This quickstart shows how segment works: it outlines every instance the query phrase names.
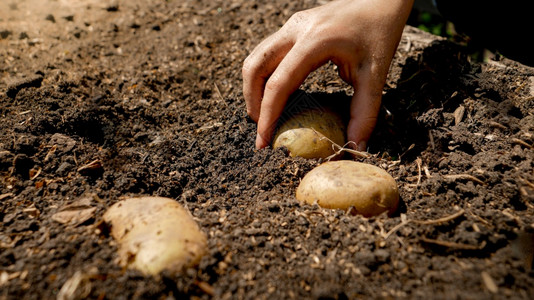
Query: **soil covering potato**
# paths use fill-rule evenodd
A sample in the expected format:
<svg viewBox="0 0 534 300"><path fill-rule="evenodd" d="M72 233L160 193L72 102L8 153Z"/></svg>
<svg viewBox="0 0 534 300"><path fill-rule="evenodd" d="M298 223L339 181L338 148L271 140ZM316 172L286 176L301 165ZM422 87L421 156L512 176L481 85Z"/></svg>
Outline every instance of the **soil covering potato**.
<svg viewBox="0 0 534 300"><path fill-rule="evenodd" d="M180 271L185 267L194 266L206 252L207 240L205 235L200 229L187 210L173 199L158 197L141 197L123 200L111 206L104 215L104 221L111 225L111 234L119 243L119 255L121 264L138 270L148 275L156 275L165 269L175 273Z"/></svg>
<svg viewBox="0 0 534 300"><path fill-rule="evenodd" d="M368 164L353 161L343 160L323 163L306 174L297 188L296 199L312 204L316 203L322 207L336 209L346 209L353 208L353 212L368 217L375 216L387 211L389 215L394 212L398 206L399 194L396 182L386 171L378 167Z"/></svg>
<svg viewBox="0 0 534 300"><path fill-rule="evenodd" d="M328 109L312 108L298 113L292 116L281 124L278 129L273 140L273 148L286 147L292 157L297 156L305 158L326 158L336 153L331 143L333 142L342 147L345 143L345 127L341 118L334 112Z"/></svg>

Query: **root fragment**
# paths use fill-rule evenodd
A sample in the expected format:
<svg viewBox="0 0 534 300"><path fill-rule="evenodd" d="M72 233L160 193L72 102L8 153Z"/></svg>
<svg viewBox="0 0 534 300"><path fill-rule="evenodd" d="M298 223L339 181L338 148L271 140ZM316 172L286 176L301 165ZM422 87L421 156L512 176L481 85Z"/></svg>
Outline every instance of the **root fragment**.
<svg viewBox="0 0 534 300"><path fill-rule="evenodd" d="M335 153L329 156L324 160L329 161L333 158L336 157L344 151L354 155L355 156L361 158L367 158L371 155L369 153L355 150L350 148L347 148L347 146L353 144L356 146L356 143L352 141L347 142L347 143L342 146L341 146L337 144L327 137L323 135L324 136L320 139L325 139L330 142ZM317 134L321 134L318 132L312 128Z"/></svg>
<svg viewBox="0 0 534 300"><path fill-rule="evenodd" d="M83 166L79 167L77 171L81 174L84 175L91 174L89 173L95 172L102 169L103 165L101 160L97 159Z"/></svg>
<svg viewBox="0 0 534 300"><path fill-rule="evenodd" d="M517 138L512 138L511 141L513 144L517 144L525 147L529 149L530 149L534 148L533 146L522 140Z"/></svg>
<svg viewBox="0 0 534 300"><path fill-rule="evenodd" d="M474 245L458 243L446 241L435 239L431 239L423 237L419 239L425 243L432 244L444 247L459 250L479 250L483 249L486 245L486 241L484 241L479 245Z"/></svg>
<svg viewBox="0 0 534 300"><path fill-rule="evenodd" d="M457 180L467 180L471 181L484 185L485 183L479 179L471 175L467 174L456 174L452 175L447 175L443 176L447 179L450 179L454 181Z"/></svg>
<svg viewBox="0 0 534 300"><path fill-rule="evenodd" d="M520 181L524 183L525 184L530 187L530 189L534 190L534 183L533 183L522 177L519 177Z"/></svg>
<svg viewBox="0 0 534 300"><path fill-rule="evenodd" d="M426 225L431 225L443 223L453 220L461 216L466 212L464 211L466 210L462 209L457 212L451 215L437 219L433 220L424 220L418 221L420 220L414 220L413 222L417 224Z"/></svg>
<svg viewBox="0 0 534 300"><path fill-rule="evenodd" d="M431 220L408 220L402 217L402 214L401 217L401 223L400 223L395 226L388 232L384 235L383 236L385 240L387 239L394 233L404 226L411 223L422 225L434 225L443 223L451 221L461 216L465 213L465 209L462 209L457 212L451 215L437 219Z"/></svg>

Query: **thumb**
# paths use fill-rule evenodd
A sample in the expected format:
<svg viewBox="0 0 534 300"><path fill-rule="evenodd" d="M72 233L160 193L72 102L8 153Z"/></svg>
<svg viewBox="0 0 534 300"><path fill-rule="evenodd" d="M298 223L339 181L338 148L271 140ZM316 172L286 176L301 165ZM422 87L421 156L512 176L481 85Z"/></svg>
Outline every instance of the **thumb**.
<svg viewBox="0 0 534 300"><path fill-rule="evenodd" d="M347 137L349 142L354 142L353 147L360 151L366 151L367 147L367 143L373 131L376 124L377 118L379 112L382 95L382 85L378 84L370 84L367 82L361 82L355 86L355 87L350 108L350 120L347 129Z"/></svg>

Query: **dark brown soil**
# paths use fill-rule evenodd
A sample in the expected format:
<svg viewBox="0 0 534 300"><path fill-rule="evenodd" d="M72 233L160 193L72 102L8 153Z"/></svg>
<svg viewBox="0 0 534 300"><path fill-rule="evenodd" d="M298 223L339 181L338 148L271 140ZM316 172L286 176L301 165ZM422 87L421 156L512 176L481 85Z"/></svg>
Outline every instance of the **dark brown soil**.
<svg viewBox="0 0 534 300"><path fill-rule="evenodd" d="M534 225L534 70L507 59L474 64L461 46L407 27L387 81L381 115L369 148L372 157L362 161L382 167L397 179L403 201L398 214L367 219L340 211L299 204L293 195L301 177L320 162L289 157L281 150L254 150L255 124L247 117L241 91L241 65L248 52L296 11L317 5L317 1L178 1L29 0L0 2L0 255L0 299L71 299L84 298L113 299L146 298L284 299L321 298L532 299L534 295L533 247ZM124 196L154 195L173 198L188 208L209 238L209 252L197 267L178 276L165 274L155 279L117 266L117 246L100 221L104 210ZM311 75L301 89L341 103L352 93L329 64ZM59 222L56 213L76 201L82 201L89 218L73 224Z"/></svg>

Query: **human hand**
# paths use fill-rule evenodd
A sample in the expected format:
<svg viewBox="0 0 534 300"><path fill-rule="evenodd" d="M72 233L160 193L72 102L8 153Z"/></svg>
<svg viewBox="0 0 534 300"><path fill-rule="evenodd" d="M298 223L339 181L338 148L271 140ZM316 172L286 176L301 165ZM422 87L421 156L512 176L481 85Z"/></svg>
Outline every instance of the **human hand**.
<svg viewBox="0 0 534 300"><path fill-rule="evenodd" d="M329 61L337 65L339 74L343 80L352 85L354 92L350 108L350 119L347 129L347 139L355 143L358 150L364 150L375 125L380 106L383 88L391 62L413 4L413 0L338 0L315 8L295 13L280 30L262 41L246 59L243 66L243 92L249 116L257 123L256 149L264 148L270 143L277 120L280 116L289 96L297 89L311 72Z"/></svg>

